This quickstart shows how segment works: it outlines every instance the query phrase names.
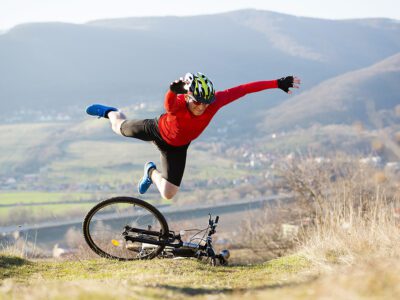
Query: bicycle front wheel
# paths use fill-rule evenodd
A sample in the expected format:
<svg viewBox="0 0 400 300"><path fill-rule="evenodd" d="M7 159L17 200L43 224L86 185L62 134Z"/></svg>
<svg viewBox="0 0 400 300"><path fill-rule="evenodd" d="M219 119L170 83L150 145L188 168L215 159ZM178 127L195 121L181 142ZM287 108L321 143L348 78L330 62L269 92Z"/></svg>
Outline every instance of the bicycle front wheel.
<svg viewBox="0 0 400 300"><path fill-rule="evenodd" d="M101 202L92 208L85 217L83 224L83 233L85 240L91 249L100 256L107 258L122 260L151 259L155 257L164 249L164 245L158 245L147 243L133 242L132 238L138 237L139 238L161 242L167 238L169 232L168 225L164 217L155 207L144 201L139 199L128 197L116 197ZM159 235L146 235L146 231L159 232ZM134 231L127 231L126 228L132 228L137 229Z"/></svg>

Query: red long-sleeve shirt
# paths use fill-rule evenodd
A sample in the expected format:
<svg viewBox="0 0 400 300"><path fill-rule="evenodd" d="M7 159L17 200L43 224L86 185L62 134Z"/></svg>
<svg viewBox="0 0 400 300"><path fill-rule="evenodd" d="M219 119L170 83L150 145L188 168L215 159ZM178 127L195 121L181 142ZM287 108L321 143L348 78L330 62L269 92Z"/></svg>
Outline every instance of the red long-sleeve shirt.
<svg viewBox="0 0 400 300"><path fill-rule="evenodd" d="M187 144L198 137L202 133L218 110L222 107L250 93L258 92L267 89L276 88L278 87L277 80L272 80L270 81L261 81L253 82L241 85L222 91L217 91L215 95L215 101L209 105L202 115L196 116L191 113L188 108L183 94L176 95L176 94L170 91L166 93L164 105L166 112L159 119L158 125L161 136L167 143L173 146L182 146Z"/></svg>

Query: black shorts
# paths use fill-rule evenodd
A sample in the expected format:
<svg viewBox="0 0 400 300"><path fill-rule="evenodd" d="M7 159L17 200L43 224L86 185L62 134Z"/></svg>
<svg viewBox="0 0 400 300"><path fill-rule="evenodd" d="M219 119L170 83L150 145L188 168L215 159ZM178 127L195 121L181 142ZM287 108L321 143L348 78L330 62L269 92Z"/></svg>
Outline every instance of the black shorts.
<svg viewBox="0 0 400 300"><path fill-rule="evenodd" d="M158 125L158 119L146 119L142 120L125 120L121 125L121 131L122 135L139 139L145 141L150 141L154 143L161 153L162 173L162 177L171 183L177 186L180 186L182 179L185 167L187 152L190 143L186 145L177 147L167 144L162 138L159 132Z"/></svg>

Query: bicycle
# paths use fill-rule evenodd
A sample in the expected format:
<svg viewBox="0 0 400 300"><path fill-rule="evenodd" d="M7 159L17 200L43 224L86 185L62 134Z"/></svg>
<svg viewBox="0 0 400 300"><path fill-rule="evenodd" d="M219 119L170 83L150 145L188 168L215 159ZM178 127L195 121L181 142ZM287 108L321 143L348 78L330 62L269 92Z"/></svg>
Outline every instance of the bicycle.
<svg viewBox="0 0 400 300"><path fill-rule="evenodd" d="M83 223L83 232L84 238L89 247L97 254L102 257L124 261L144 259L152 259L156 257L164 258L191 257L207 261L213 266L217 266L217 261L222 265L227 265L230 254L228 250L223 250L217 255L212 244L212 235L216 232L219 216L214 219L209 215L208 226L204 229L187 229L177 233L170 231L167 221L161 212L149 203L133 197L115 197L101 202L96 205L87 213ZM182 234L193 231L197 232L187 242L182 241ZM202 233L203 237L197 237Z"/></svg>

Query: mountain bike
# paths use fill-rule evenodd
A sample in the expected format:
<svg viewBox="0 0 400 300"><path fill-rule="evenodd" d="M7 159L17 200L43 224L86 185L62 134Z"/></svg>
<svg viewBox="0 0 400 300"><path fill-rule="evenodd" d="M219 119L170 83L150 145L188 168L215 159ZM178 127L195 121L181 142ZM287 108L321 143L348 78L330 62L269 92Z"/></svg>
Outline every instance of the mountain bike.
<svg viewBox="0 0 400 300"><path fill-rule="evenodd" d="M101 202L94 206L87 214L83 223L83 235L89 247L97 254L102 257L124 261L144 259L152 259L156 257L164 258L191 257L206 261L215 267L218 261L220 265L228 265L229 250L223 250L217 255L212 245L212 235L216 232L219 216L214 219L209 213L208 227L201 229L192 229L182 230L178 233L171 231L165 218L159 210L150 204L140 199L129 197L115 197ZM182 236L188 232L194 232L188 241L183 241Z"/></svg>

